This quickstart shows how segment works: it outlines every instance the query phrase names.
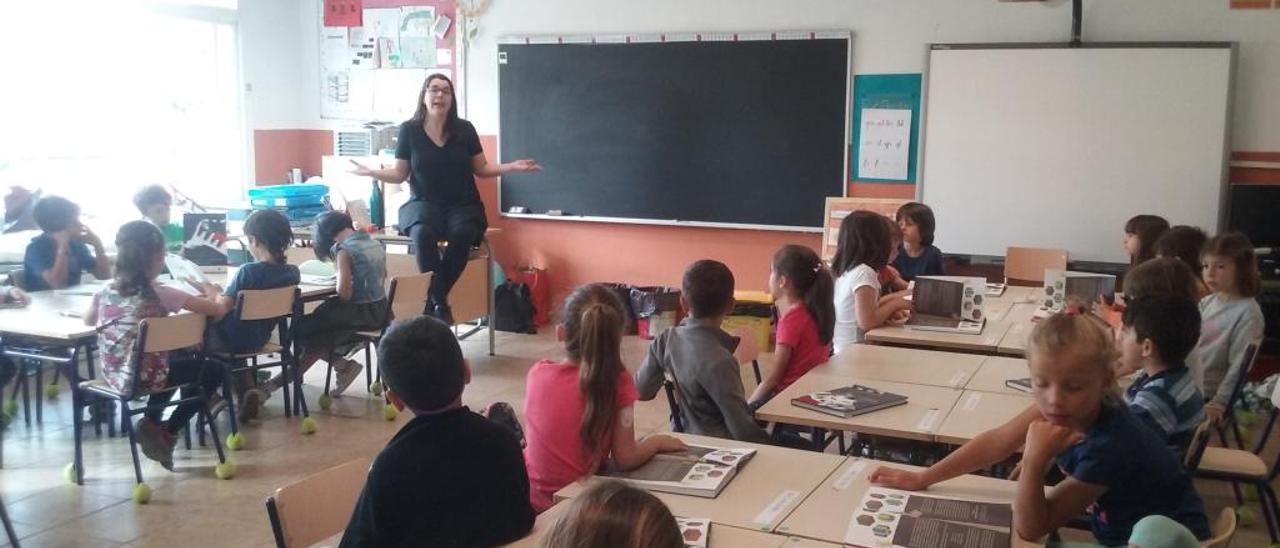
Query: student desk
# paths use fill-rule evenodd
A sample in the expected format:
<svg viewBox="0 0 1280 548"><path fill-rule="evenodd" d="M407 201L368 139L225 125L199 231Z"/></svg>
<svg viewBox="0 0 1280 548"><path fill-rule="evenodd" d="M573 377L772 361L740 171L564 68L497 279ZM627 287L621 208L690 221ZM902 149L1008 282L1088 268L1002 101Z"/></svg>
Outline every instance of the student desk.
<svg viewBox="0 0 1280 548"><path fill-rule="evenodd" d="M885 326L870 330L866 335L866 340L873 343L912 347L991 354L995 353L997 348L1009 327L1008 320L998 320L988 319L981 333L977 335L931 331L914 330L901 326Z"/></svg>
<svg viewBox="0 0 1280 548"><path fill-rule="evenodd" d="M817 366L813 371L839 376L904 383L955 388L963 388L979 369L984 360L985 356L879 345L853 344L842 349L825 364Z"/></svg>
<svg viewBox="0 0 1280 548"><path fill-rule="evenodd" d="M750 447L758 451L716 499L654 492L670 509L674 515L707 518L718 524L760 531L771 532L820 484L847 458L842 456L686 434L673 434L688 443L722 447ZM556 494L557 501L573 498L582 492L591 482L600 481L601 477L595 476L568 485Z"/></svg>
<svg viewBox="0 0 1280 548"><path fill-rule="evenodd" d="M966 390L961 395L937 431L937 442L955 445L962 445L985 431L998 427L1016 416L1035 403L1030 395L1018 395Z"/></svg>
<svg viewBox="0 0 1280 548"><path fill-rule="evenodd" d="M757 411L757 419L786 424L816 427L842 432L849 432L929 442L933 441L937 430L958 399L960 391L951 388L902 383L826 374L812 370L784 390ZM852 385L859 384L879 390L907 396L909 401L905 404L847 418L821 413L793 405L790 400L808 394Z"/></svg>
<svg viewBox="0 0 1280 548"><path fill-rule="evenodd" d="M997 297L987 297L985 304L989 306L994 303L999 304L1007 303L1011 305L1014 304L1032 302L1037 301L1042 293L1042 287L1022 286L1006 286L1005 292L1001 295Z"/></svg>
<svg viewBox="0 0 1280 548"><path fill-rule="evenodd" d="M1009 379L1027 378L1029 374L1026 358L998 356L988 356L984 360L976 373L963 388L969 391L979 391L1015 395L1028 395L1028 393L1009 388L1005 383Z"/></svg>
<svg viewBox="0 0 1280 548"><path fill-rule="evenodd" d="M708 548L779 548L793 545L785 544L789 539L785 537L763 532L734 527L712 522L708 540ZM527 536L506 546L513 548L536 548L561 516L569 505L571 501L563 501L537 516L533 529ZM332 546L336 546L341 536L334 539ZM696 518L701 516L679 516Z"/></svg>
<svg viewBox="0 0 1280 548"><path fill-rule="evenodd" d="M783 522L778 531L795 536L839 543L845 542L846 531L857 507L870 484L868 475L880 466L920 471L919 467L859 458L851 458L826 480ZM964 475L932 486L921 493L988 502L1012 503L1015 496L1016 482L972 475ZM1012 531L1013 547L1043 546L1043 543L1023 541Z"/></svg>
<svg viewBox="0 0 1280 548"><path fill-rule="evenodd" d="M996 350L999 354L1020 357L1025 356L1028 336L1036 323L1032 321L1032 317L1039 307L1039 303L1022 303L1014 306L1006 316L1005 320L1009 326L999 343Z"/></svg>

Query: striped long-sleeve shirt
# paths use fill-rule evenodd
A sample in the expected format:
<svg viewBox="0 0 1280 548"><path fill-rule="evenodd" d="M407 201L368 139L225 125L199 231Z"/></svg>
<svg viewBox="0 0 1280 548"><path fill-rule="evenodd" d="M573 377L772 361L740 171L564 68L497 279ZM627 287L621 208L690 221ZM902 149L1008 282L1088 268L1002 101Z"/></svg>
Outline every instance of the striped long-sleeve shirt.
<svg viewBox="0 0 1280 548"><path fill-rule="evenodd" d="M1126 392L1125 399L1132 413L1164 438L1178 455L1184 451L1198 425L1205 418L1203 397L1197 387L1193 373L1184 364L1178 364L1154 375L1142 371Z"/></svg>

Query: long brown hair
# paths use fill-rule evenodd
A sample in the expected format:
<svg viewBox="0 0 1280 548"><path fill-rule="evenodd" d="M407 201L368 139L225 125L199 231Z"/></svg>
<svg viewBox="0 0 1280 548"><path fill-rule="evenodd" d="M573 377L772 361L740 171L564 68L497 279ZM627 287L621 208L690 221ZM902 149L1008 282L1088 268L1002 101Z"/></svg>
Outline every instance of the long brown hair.
<svg viewBox="0 0 1280 548"><path fill-rule="evenodd" d="M136 295L151 296L154 291L152 287L153 279L151 269L158 255L164 254L165 248L164 236L157 227L149 222L139 220L126 223L119 228L115 238L117 254L113 287L121 296L131 296Z"/></svg>
<svg viewBox="0 0 1280 548"><path fill-rule="evenodd" d="M419 125L426 121L427 115L427 108L424 102L430 83L436 80L443 80L449 84L451 102L444 127L447 134L452 135L457 133L459 122L458 108L455 88L451 79L441 73L433 73L426 78L421 86L415 111L411 121Z"/></svg>
<svg viewBox="0 0 1280 548"><path fill-rule="evenodd" d="M620 350L624 319L623 307L615 293L601 284L588 284L579 287L566 299L561 316L561 323L565 336L565 349L570 360L577 364L579 372L579 387L585 403L579 433L582 443L597 461L605 452L601 450L607 446L604 438L617 418L616 395L619 376L625 372Z"/></svg>
<svg viewBox="0 0 1280 548"><path fill-rule="evenodd" d="M682 548L684 542L674 516L660 500L648 492L617 481L603 481L591 487L572 500L540 544L541 548Z"/></svg>
<svg viewBox="0 0 1280 548"><path fill-rule="evenodd" d="M834 282L832 274L823 264L816 252L807 247L791 244L782 247L774 256L772 267L776 275L785 276L803 297L804 303L813 317L818 328L820 343L829 345L833 338L835 320L834 299ZM881 218L874 221L887 231L887 227Z"/></svg>
<svg viewBox="0 0 1280 548"><path fill-rule="evenodd" d="M892 237L885 216L868 210L855 210L841 221L836 252L832 262L832 268L837 276L852 270L860 264L866 264L878 273L887 265L891 253Z"/></svg>
<svg viewBox="0 0 1280 548"><path fill-rule="evenodd" d="M1230 259L1236 266L1236 292L1240 295L1246 297L1255 297L1261 293L1261 287L1260 274L1253 245L1247 236L1240 232L1235 231L1217 235L1211 239L1204 248L1203 255L1210 255L1223 259Z"/></svg>
<svg viewBox="0 0 1280 548"><path fill-rule="evenodd" d="M1135 266L1155 256L1154 245L1161 235L1170 228L1168 221L1158 215L1140 214L1129 219L1126 223L1124 229L1125 233L1137 235L1140 243L1139 252L1131 257L1131 265Z"/></svg>

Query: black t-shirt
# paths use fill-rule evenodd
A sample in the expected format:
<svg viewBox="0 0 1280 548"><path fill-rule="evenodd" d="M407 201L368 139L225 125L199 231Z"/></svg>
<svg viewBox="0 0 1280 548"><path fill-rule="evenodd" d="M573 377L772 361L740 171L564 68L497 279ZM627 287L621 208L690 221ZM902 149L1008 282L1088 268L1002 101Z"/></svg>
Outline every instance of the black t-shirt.
<svg viewBox="0 0 1280 548"><path fill-rule="evenodd" d="M410 120L401 124L395 158L409 161L411 198L446 207L453 207L480 204L480 197L475 184L472 158L483 151L478 135L473 125L465 120L459 120L455 132L451 133L443 147L436 145L427 135L421 123Z"/></svg>
<svg viewBox="0 0 1280 548"><path fill-rule="evenodd" d="M345 547L390 547L405 546L470 547L502 545L518 540L532 529L534 516L529 497L529 485L520 445L510 431L463 407L443 414L416 417L402 428L375 459L340 546Z"/></svg>

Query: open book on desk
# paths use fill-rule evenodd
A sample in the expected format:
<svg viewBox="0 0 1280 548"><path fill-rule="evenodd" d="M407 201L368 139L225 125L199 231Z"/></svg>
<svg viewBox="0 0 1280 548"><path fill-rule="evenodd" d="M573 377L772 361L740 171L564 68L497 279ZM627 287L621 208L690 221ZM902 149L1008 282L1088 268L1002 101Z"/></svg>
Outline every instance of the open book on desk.
<svg viewBox="0 0 1280 548"><path fill-rule="evenodd" d="M877 390L866 386L856 384L826 391L809 394L792 399L792 405L830 415L846 418L908 403L907 396Z"/></svg>
<svg viewBox="0 0 1280 548"><path fill-rule="evenodd" d="M1012 530L1012 505L941 497L877 487L870 487L855 510L846 532L845 543L865 547L938 548L1010 547Z"/></svg>
<svg viewBox="0 0 1280 548"><path fill-rule="evenodd" d="M721 448L697 445L689 445L685 451L670 453L659 453L639 468L624 472L614 470L605 472L601 475L624 480L646 490L711 498L715 498L733 478L741 467L755 455L756 450L745 448Z"/></svg>

